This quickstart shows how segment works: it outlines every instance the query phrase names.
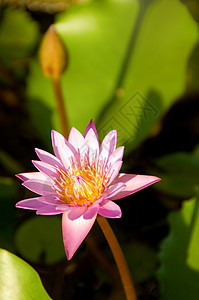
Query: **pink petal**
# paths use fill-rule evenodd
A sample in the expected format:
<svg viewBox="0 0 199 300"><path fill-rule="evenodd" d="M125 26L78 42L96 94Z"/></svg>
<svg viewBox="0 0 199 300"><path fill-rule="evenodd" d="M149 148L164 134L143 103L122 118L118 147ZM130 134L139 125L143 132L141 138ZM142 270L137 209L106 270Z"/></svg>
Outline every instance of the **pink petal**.
<svg viewBox="0 0 199 300"><path fill-rule="evenodd" d="M53 215L63 213L63 211L56 210L56 206L54 205L47 204L40 201L41 196L37 198L31 198L20 201L17 204L16 202L16 207L19 208L34 210L37 210L37 214L49 215Z"/></svg>
<svg viewBox="0 0 199 300"><path fill-rule="evenodd" d="M96 159L98 158L99 152L99 143L95 133L93 129L91 127L87 133L86 132L85 139L85 143L86 141L89 157L89 161L91 166L93 158Z"/></svg>
<svg viewBox="0 0 199 300"><path fill-rule="evenodd" d="M110 156L108 161L112 164L111 165L117 161L119 160L121 161L123 157L124 150L124 146L120 146L122 147L118 147Z"/></svg>
<svg viewBox="0 0 199 300"><path fill-rule="evenodd" d="M91 219L97 214L99 209L99 204L97 203L92 204L94 205L89 206L87 211L86 212L83 216L84 219Z"/></svg>
<svg viewBox="0 0 199 300"><path fill-rule="evenodd" d="M52 183L46 179L45 181L41 181L36 179L26 180L22 185L23 185L30 190L38 194L42 195L55 194L55 192L53 188L52 187Z"/></svg>
<svg viewBox="0 0 199 300"><path fill-rule="evenodd" d="M58 197L56 195L50 194L51 195L44 196L40 196L39 199L41 202L48 204L52 204L57 206L61 204L62 203L59 199L58 201Z"/></svg>
<svg viewBox="0 0 199 300"><path fill-rule="evenodd" d="M34 197L36 198L31 198L20 201L16 203L16 207L19 208L34 210L36 210L46 205L45 204L45 203L40 202L39 198L41 197Z"/></svg>
<svg viewBox="0 0 199 300"><path fill-rule="evenodd" d="M71 158L73 158L76 153L76 151L74 147L59 133L54 130L52 130L52 143L55 155L60 159L66 169L68 169L71 165Z"/></svg>
<svg viewBox="0 0 199 300"><path fill-rule="evenodd" d="M121 214L122 215L120 207L115 203L112 201L108 200L104 200L100 205L100 207L98 213L99 214L105 217L112 218L121 218Z"/></svg>
<svg viewBox="0 0 199 300"><path fill-rule="evenodd" d="M71 220L75 220L81 216L87 211L87 207L83 206L84 207L77 207L72 209L68 214L68 218Z"/></svg>
<svg viewBox="0 0 199 300"><path fill-rule="evenodd" d="M47 179L45 175L39 172L33 172L29 173L21 173L15 176L24 181L25 181L33 179L34 181L34 179L44 181Z"/></svg>
<svg viewBox="0 0 199 300"><path fill-rule="evenodd" d="M36 214L39 215L53 215L62 214L63 212L64 211L57 210L55 205L51 205L45 204L46 205L42 207L37 210Z"/></svg>
<svg viewBox="0 0 199 300"><path fill-rule="evenodd" d="M112 166L110 172L110 174L112 174L109 180L108 184L110 185L112 182L117 176L121 168L123 162L121 161L116 161Z"/></svg>
<svg viewBox="0 0 199 300"><path fill-rule="evenodd" d="M60 168L64 167L63 166L61 162L58 158L51 154L43 150L35 148L35 150L40 160L49 164L53 166L58 166Z"/></svg>
<svg viewBox="0 0 199 300"><path fill-rule="evenodd" d="M116 147L117 139L117 132L116 130L112 130L106 135L102 142L100 149L100 155L99 157L101 161L106 162L111 154L115 151Z"/></svg>
<svg viewBox="0 0 199 300"><path fill-rule="evenodd" d="M105 193L103 194L104 198L110 198L114 196L123 190L125 190L123 189L127 186L122 182L117 182L119 183L109 186Z"/></svg>
<svg viewBox="0 0 199 300"><path fill-rule="evenodd" d="M86 128L84 134L84 138L86 136L88 131L92 128L95 134L98 141L99 141L97 131L92 119L91 120Z"/></svg>
<svg viewBox="0 0 199 300"><path fill-rule="evenodd" d="M76 128L72 127L72 128L70 132L68 140L71 145L73 145L73 147L77 150L82 147L85 142L85 140L83 136Z"/></svg>
<svg viewBox="0 0 199 300"><path fill-rule="evenodd" d="M62 204L60 200L60 203L56 206L58 210L62 210L62 212L71 210L75 209L75 207L71 207L67 204L63 203Z"/></svg>
<svg viewBox="0 0 199 300"><path fill-rule="evenodd" d="M59 174L57 172L56 168L49 164L41 161L35 161L33 160L32 162L37 169L43 173L44 173L44 175L48 176L54 179L54 178L58 179L59 178Z"/></svg>
<svg viewBox="0 0 199 300"><path fill-rule="evenodd" d="M111 198L112 200L116 200L125 197L134 193L161 180L160 178L153 176L144 175L128 174L121 173L115 180L114 183L115 184L119 182L121 182L125 183L126 186L125 189L120 192L116 195Z"/></svg>
<svg viewBox="0 0 199 300"><path fill-rule="evenodd" d="M66 255L68 259L68 260L72 258L77 249L85 238L89 232L95 221L97 214L92 217L94 218L90 219L84 219L83 216L75 220L70 220L68 217L69 212L64 212L62 218L62 225L63 239Z"/></svg>

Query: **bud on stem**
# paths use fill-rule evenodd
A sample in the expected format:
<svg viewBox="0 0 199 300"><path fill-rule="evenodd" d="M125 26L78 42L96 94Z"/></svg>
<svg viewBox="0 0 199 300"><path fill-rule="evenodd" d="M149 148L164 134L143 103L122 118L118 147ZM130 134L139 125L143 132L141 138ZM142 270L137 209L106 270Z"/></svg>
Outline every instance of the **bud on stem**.
<svg viewBox="0 0 199 300"><path fill-rule="evenodd" d="M44 75L50 77L54 79L58 79L62 75L65 70L67 66L68 61L68 57L67 53L66 48L58 34L55 29L53 25L51 25L45 34L41 43L41 45L39 51L39 57L41 65Z"/></svg>

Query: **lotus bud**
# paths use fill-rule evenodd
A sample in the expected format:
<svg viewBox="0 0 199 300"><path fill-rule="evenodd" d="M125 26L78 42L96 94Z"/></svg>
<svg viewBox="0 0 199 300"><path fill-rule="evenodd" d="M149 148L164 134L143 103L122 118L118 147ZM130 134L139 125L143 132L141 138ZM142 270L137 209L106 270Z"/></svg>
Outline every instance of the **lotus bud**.
<svg viewBox="0 0 199 300"><path fill-rule="evenodd" d="M39 57L41 65L44 75L52 78L55 79L59 78L62 75L66 68L68 63L68 56L66 48L60 37L56 31L54 26L52 25L51 25L45 34L41 43L41 45L39 51Z"/></svg>

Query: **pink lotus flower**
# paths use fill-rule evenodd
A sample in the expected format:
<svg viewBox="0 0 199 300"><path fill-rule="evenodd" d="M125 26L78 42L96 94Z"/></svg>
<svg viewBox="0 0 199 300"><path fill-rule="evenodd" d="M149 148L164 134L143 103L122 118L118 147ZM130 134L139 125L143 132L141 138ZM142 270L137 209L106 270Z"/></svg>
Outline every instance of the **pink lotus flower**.
<svg viewBox="0 0 199 300"><path fill-rule="evenodd" d="M98 214L105 217L112 218L121 218L121 209L114 201L132 194L160 180L159 178L152 176L119 173L122 163L124 147L120 147L116 149L117 135L116 129L111 131L105 136L100 147L96 129L94 124L91 120L85 131L84 136L76 129L72 128L69 135L68 141L58 132L52 130L52 143L55 156L45 151L39 149L35 149L40 161L32 161L39 172L27 173L23 173L16 175L23 181L23 185L30 190L40 195L40 196L23 200L17 203L15 207L26 209L37 210L36 214L45 215L51 215L62 214L62 222L63 240L67 258L71 259L77 249L89 232Z"/></svg>

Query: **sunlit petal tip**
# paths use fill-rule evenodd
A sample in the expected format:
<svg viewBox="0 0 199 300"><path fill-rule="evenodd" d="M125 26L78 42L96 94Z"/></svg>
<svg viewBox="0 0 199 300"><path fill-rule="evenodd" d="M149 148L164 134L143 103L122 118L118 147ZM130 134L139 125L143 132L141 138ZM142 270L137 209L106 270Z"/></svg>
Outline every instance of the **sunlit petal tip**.
<svg viewBox="0 0 199 300"><path fill-rule="evenodd" d="M116 200L121 198L126 197L155 183L161 180L161 179L155 176L145 175L129 174L121 173L115 179L113 183L114 184L121 182L125 183L126 187L116 195L110 198L113 200Z"/></svg>
<svg viewBox="0 0 199 300"><path fill-rule="evenodd" d="M85 140L82 134L74 127L72 127L69 134L68 141L73 147L77 150L82 147L85 142Z"/></svg>

